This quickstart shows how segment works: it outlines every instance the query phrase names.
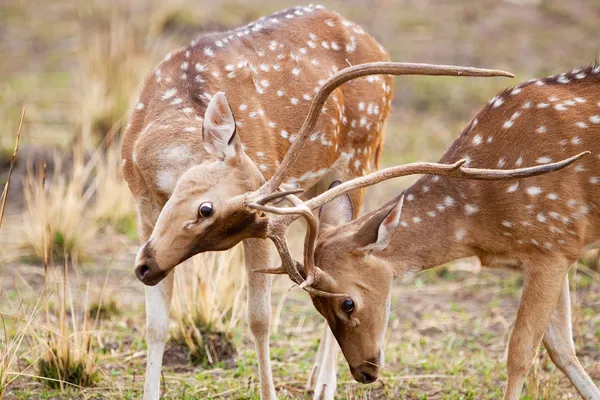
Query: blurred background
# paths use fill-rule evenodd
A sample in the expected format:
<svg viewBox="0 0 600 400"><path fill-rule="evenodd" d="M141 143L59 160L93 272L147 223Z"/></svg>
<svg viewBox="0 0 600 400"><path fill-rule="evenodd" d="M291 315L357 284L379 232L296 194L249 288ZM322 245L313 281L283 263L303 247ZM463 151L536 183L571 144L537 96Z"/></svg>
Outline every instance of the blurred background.
<svg viewBox="0 0 600 400"><path fill-rule="evenodd" d="M143 288L133 274L133 261L138 245L133 199L120 173L120 140L143 79L168 52L189 42L201 32L235 28L267 14L301 3L288 1L180 0L62 0L58 1L2 0L0 4L0 188L6 183L23 106L25 114L0 234L0 393L10 398L138 398L141 394L145 362ZM454 64L509 70L517 79L414 77L397 78L393 108L387 124L383 166L416 161L436 161L476 112L501 89L531 78L554 74L592 63L600 54L598 35L600 0L483 0L479 1L375 0L322 1L324 5L359 24L382 44L396 61ZM521 276L509 272L481 270L474 260L462 260L419 275L414 282L396 284L388 334L385 372L377 383L363 387L353 381L341 356L340 360L338 398L500 398L505 374L505 352L522 285ZM172 310L172 332L164 362L165 398L258 398L258 379L253 348L244 320L245 296L241 247L230 252L201 256L182 266ZM281 398L311 398L303 387L314 358L323 322L303 292L292 288L288 279L277 278L273 298L272 355L276 382ZM594 381L600 382L600 278L596 252L585 255L572 273L573 311L578 355ZM542 350L529 376L525 393L531 399L564 399L577 397L569 383ZM413 177L384 183L368 191L365 208L377 207L417 178Z"/></svg>

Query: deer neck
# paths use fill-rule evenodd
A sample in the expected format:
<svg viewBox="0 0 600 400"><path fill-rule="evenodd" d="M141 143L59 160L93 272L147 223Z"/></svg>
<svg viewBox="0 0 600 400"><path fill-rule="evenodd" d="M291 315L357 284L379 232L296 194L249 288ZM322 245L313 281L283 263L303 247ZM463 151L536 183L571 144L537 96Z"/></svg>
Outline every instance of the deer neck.
<svg viewBox="0 0 600 400"><path fill-rule="evenodd" d="M443 177L425 176L404 192L405 199L399 224L390 244L381 254L391 265L397 275L428 269L456 259L477 255L477 240L486 240L481 236L486 234L485 230L477 229L481 202L474 182L453 180Z"/></svg>

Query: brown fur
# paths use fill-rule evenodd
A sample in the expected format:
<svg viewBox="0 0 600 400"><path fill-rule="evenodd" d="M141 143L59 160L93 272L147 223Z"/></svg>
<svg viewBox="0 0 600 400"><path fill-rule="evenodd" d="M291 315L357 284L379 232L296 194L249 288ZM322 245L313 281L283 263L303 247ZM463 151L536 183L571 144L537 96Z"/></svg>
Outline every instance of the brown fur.
<svg viewBox="0 0 600 400"><path fill-rule="evenodd" d="M341 299L313 298L314 305L328 321L357 380L365 382L364 373L378 375L380 362L373 363L371 359L378 358L388 317L386 313L392 276L419 271L462 257L478 256L484 265L517 267L525 273L525 287L509 348L506 399L518 399L526 375L537 348L542 339L557 366L565 372L583 398L596 400L600 394L577 360L572 343L566 273L583 249L600 241L600 69L597 64L555 76L523 83L496 96L471 122L441 159L440 163L451 163L467 158L469 167L510 169L554 162L587 150L592 153L573 165L554 173L513 181L474 181L427 175L403 192L404 202L398 224L392 232L378 231L382 223L389 223L399 197L354 221L324 230L319 238L315 255L316 264L328 275L327 284L316 287L327 292L347 293L357 306L350 316L340 310ZM385 238L390 242L387 246L377 247ZM335 207L328 207L329 212L336 212Z"/></svg>

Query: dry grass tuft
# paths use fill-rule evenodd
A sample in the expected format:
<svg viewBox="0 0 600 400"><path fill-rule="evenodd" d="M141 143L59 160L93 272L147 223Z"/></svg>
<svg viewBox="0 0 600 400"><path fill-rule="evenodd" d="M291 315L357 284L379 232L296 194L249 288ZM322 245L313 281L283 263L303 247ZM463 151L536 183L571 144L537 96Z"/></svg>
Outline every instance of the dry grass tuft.
<svg viewBox="0 0 600 400"><path fill-rule="evenodd" d="M23 227L24 237L23 247L28 248L37 259L48 261L52 258L63 259L67 256L77 261L85 254L88 243L97 230L97 226L86 216L93 194L93 187L89 186L92 176L93 164L83 162L83 155L74 153L74 160L71 170L67 171L65 165L65 160L56 153L54 157L54 170L50 177L46 177L46 161L34 167L30 164L24 182L24 194L25 206Z"/></svg>
<svg viewBox="0 0 600 400"><path fill-rule="evenodd" d="M10 314L0 311L0 321L2 325L0 340L0 398L3 398L10 384L25 373L34 364L30 364L26 367L20 370L19 365L21 356L22 346L26 340L26 334L35 319L42 308L41 301L44 296L39 296L34 306L30 310L30 307L23 307L22 302L17 308L14 314ZM0 293L1 296L6 294Z"/></svg>
<svg viewBox="0 0 600 400"><path fill-rule="evenodd" d="M135 235L135 211L132 196L122 174L120 152L120 147L116 143L107 148L102 157L100 157L95 168L95 198L94 205L91 212L93 219L101 226L112 227L118 232L130 235Z"/></svg>
<svg viewBox="0 0 600 400"><path fill-rule="evenodd" d="M59 278L55 276L56 272L55 268L47 270L47 287L48 298L45 304L45 325L39 325L34 335L35 341L44 351L37 363L38 376L50 387L64 390L66 386L87 387L92 386L98 381L100 368L96 362L98 350L94 344L94 333L97 323L97 318L91 317L88 300L89 282L88 280L81 309L76 309L72 288L69 282L66 259Z"/></svg>
<svg viewBox="0 0 600 400"><path fill-rule="evenodd" d="M172 332L175 341L185 345L189 350L192 363L209 366L233 357L235 352L230 342L229 334L243 317L244 307L243 295L246 279L243 256L243 247L239 245L227 252L215 252L197 255L187 262L179 266L176 271L172 304L172 315L177 327Z"/></svg>

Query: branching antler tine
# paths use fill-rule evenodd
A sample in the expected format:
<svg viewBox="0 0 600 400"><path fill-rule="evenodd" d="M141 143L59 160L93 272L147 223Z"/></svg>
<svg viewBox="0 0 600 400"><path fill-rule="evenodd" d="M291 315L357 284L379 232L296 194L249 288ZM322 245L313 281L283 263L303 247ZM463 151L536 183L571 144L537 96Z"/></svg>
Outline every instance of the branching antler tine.
<svg viewBox="0 0 600 400"><path fill-rule="evenodd" d="M468 168L464 166L466 160L460 160L452 164L426 163L415 163L387 168L370 174L347 181L309 200L304 204L311 209L315 209L331 201L342 194L355 189L367 187L389 179L416 174L444 175L453 178L458 178L480 180L500 180L531 177L559 170L570 165L591 152L583 152L575 156L553 163L532 167L508 170Z"/></svg>
<svg viewBox="0 0 600 400"><path fill-rule="evenodd" d="M291 166L295 164L308 137L315 126L324 104L331 93L338 87L350 80L369 75L435 75L458 76L477 76L484 77L497 76L514 77L514 75L505 71L455 66L410 63L376 62L353 66L340 71L329 78L319 90L312 102L308 113L298 133L295 141L288 150L284 159L272 178L259 189L259 193L272 193L278 188L287 176Z"/></svg>
<svg viewBox="0 0 600 400"><path fill-rule="evenodd" d="M310 287L309 287L302 288L313 296L317 296L324 297L332 298L349 297L347 294L337 293L331 293L323 291Z"/></svg>
<svg viewBox="0 0 600 400"><path fill-rule="evenodd" d="M294 214L301 215L303 212L296 207L277 207L265 205L254 203L248 203L247 207L254 209L275 214L281 215L285 215Z"/></svg>
<svg viewBox="0 0 600 400"><path fill-rule="evenodd" d="M255 269L251 271L253 272L259 273L274 274L287 274L287 270L282 266L280 265L279 267L273 268L267 268Z"/></svg>
<svg viewBox="0 0 600 400"><path fill-rule="evenodd" d="M281 267L288 275L292 281L299 285L304 281L304 280L300 273L296 267L296 263L293 259L290 254L284 234L276 236L270 238L275 246L280 256L282 263Z"/></svg>
<svg viewBox="0 0 600 400"><path fill-rule="evenodd" d="M553 163L546 164L538 166L510 170L484 169L461 167L453 177L483 180L494 180L522 178L537 176L562 169L572 164L584 156L585 156L591 153L589 151L585 151L569 158Z"/></svg>
<svg viewBox="0 0 600 400"><path fill-rule="evenodd" d="M316 280L317 269L314 263L314 252L318 231L318 221L312 212L303 201L294 195L291 195L287 198L295 205L298 212L307 221L307 231L304 246L304 267L306 275L306 279L300 286L304 288L310 287Z"/></svg>
<svg viewBox="0 0 600 400"><path fill-rule="evenodd" d="M267 195L262 198L257 200L256 203L262 205L268 204L268 203L283 197L285 197L289 195L293 195L302 193L305 191L302 189L293 189L295 190L281 191L277 192Z"/></svg>

